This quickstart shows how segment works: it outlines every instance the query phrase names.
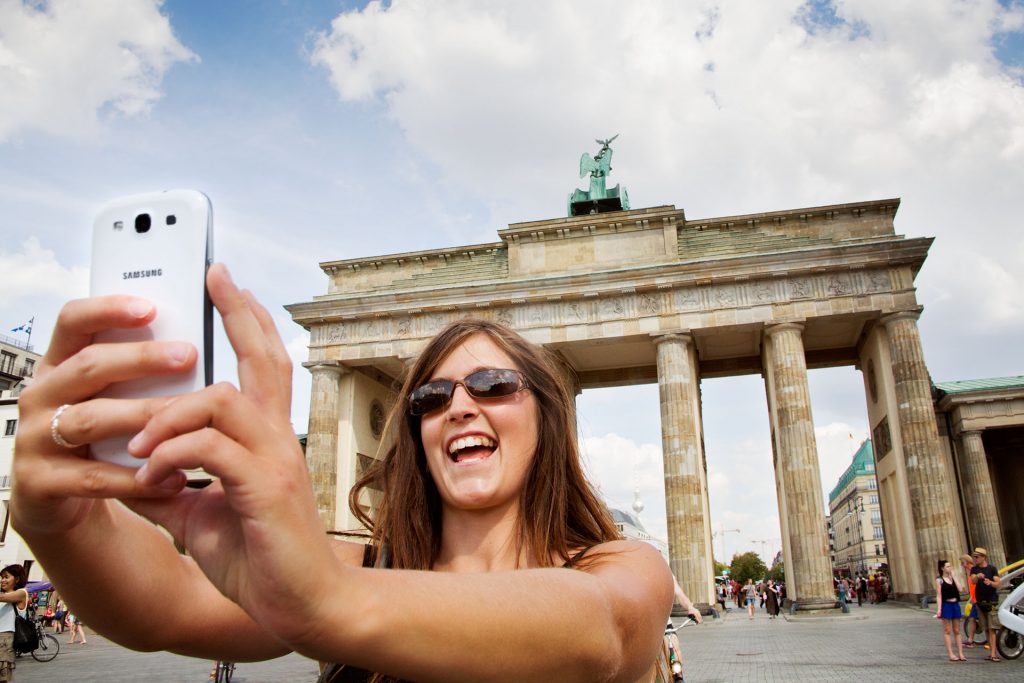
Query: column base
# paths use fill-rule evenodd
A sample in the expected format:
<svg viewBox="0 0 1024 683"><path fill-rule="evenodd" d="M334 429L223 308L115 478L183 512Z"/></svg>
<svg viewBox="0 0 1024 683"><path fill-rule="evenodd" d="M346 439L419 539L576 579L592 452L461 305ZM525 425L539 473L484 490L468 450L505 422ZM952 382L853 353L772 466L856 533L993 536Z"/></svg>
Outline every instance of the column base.
<svg viewBox="0 0 1024 683"><path fill-rule="evenodd" d="M840 605L835 599L813 598L807 598L794 601L787 601L786 609L791 616L798 612L813 613L817 613L839 609Z"/></svg>

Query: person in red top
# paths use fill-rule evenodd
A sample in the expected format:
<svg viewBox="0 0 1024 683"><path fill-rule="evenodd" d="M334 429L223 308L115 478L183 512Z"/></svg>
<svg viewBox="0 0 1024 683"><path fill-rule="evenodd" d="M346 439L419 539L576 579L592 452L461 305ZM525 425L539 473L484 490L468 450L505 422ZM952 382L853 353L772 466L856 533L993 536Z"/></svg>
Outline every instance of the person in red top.
<svg viewBox="0 0 1024 683"><path fill-rule="evenodd" d="M960 564L966 578L968 579L967 584L970 596L970 602L971 606L969 615L964 618L968 620L967 627L967 636L963 643L966 648L974 648L974 638L977 628L977 616L976 585L969 581L971 570L975 565L972 556L964 553L959 559Z"/></svg>

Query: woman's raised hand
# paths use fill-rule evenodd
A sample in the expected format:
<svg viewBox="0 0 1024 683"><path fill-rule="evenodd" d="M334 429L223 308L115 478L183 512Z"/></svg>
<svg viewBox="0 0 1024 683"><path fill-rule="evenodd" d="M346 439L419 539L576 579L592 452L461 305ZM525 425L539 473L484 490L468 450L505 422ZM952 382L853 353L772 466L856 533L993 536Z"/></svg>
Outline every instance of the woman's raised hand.
<svg viewBox="0 0 1024 683"><path fill-rule="evenodd" d="M19 396L20 426L15 440L14 481L11 503L13 525L24 537L68 533L85 520L98 498L171 496L186 484L182 473L169 473L162 480L144 484L136 479L131 469L88 459L86 444L105 438L135 433L170 399L112 400L91 397L113 382L145 376L179 373L190 369L197 361L197 352L190 344L152 341L117 344L92 344L94 334L105 329L142 327L159 313L146 301L130 296L107 296L73 301L64 306L58 317L50 347L37 366L33 383ZM66 404L65 408L55 420L58 409Z"/></svg>
<svg viewBox="0 0 1024 683"><path fill-rule="evenodd" d="M213 267L208 278L208 290L223 319L225 330L238 359L239 388L223 383L178 398L158 410L129 444L129 453L149 459L136 478L145 488L166 480L179 470L200 467L220 480L201 490L187 490L170 498L128 500L129 507L167 529L188 551L214 585L226 596L241 605L260 624L286 641L309 629L309 618L299 606L317 604L311 598L324 589L323 571L331 571L336 563L315 505L305 460L290 422L291 364L269 313L248 293L237 289L222 267Z"/></svg>

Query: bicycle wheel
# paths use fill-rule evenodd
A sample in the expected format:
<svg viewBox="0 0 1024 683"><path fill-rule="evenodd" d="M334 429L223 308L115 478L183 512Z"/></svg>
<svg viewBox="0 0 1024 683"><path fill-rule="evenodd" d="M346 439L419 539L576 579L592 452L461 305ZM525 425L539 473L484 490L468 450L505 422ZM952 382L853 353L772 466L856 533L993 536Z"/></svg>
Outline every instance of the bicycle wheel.
<svg viewBox="0 0 1024 683"><path fill-rule="evenodd" d="M1004 627L999 632L997 639L997 648L1001 656L1006 659L1015 659L1021 656L1024 651L1024 636Z"/></svg>
<svg viewBox="0 0 1024 683"><path fill-rule="evenodd" d="M969 639L969 624L974 623L976 628L973 640L973 645L984 645L987 641L986 634L979 628L977 628L977 623L974 619L964 618L962 621L962 630L964 642L971 642Z"/></svg>
<svg viewBox="0 0 1024 683"><path fill-rule="evenodd" d="M44 634L39 639L39 644L37 648L31 652L32 657L38 661L43 662L47 662L53 660L59 653L59 640L54 636L50 634Z"/></svg>

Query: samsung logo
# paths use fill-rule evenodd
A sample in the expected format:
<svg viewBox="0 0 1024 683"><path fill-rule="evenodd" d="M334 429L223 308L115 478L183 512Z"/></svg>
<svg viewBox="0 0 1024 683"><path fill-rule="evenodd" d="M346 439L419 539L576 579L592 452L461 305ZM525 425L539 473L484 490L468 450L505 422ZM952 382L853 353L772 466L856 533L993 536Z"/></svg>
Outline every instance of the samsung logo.
<svg viewBox="0 0 1024 683"><path fill-rule="evenodd" d="M123 279L134 279L154 277L158 277L162 276L162 268L155 269L134 271L123 272Z"/></svg>

